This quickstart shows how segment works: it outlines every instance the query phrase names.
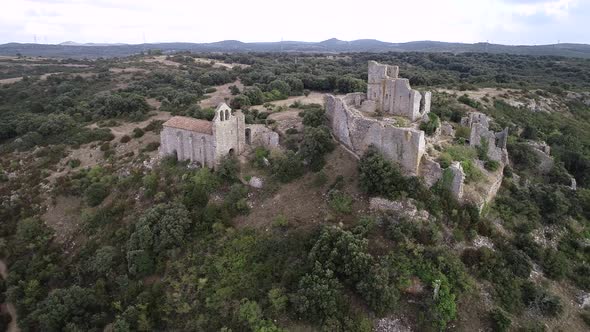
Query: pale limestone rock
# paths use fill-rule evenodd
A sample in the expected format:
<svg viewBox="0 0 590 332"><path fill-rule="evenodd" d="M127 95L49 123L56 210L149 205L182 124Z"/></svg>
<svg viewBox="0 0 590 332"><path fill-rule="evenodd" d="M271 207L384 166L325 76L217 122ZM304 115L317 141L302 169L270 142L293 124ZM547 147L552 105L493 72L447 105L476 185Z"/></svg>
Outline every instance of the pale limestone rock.
<svg viewBox="0 0 590 332"><path fill-rule="evenodd" d="M441 130L441 134L445 136L455 137L455 131L452 126L452 125L447 122L446 122L442 124L440 128Z"/></svg>
<svg viewBox="0 0 590 332"><path fill-rule="evenodd" d="M426 220L430 217L428 212L423 210L418 210L412 201L408 199L399 201L392 201L384 198L378 197L374 197L370 199L370 209L374 211L388 212L393 214L398 217L402 218Z"/></svg>
<svg viewBox="0 0 590 332"><path fill-rule="evenodd" d="M465 174L462 167L460 162L453 162L449 168L453 175L451 183L451 187L450 189L453 196L459 201L461 201L463 197Z"/></svg>
<svg viewBox="0 0 590 332"><path fill-rule="evenodd" d="M261 178L257 177L252 177L249 181L248 183L251 187L259 189L263 187L263 181Z"/></svg>

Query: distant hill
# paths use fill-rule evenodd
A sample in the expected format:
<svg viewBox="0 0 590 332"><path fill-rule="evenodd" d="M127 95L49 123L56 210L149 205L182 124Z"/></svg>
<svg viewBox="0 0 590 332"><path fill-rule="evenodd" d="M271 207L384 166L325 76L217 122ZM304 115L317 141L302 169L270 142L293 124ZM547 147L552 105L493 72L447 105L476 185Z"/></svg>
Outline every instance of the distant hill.
<svg viewBox="0 0 590 332"><path fill-rule="evenodd" d="M9 43L0 45L0 55L16 55L17 53L28 56L64 57L77 58L118 57L131 55L152 49L158 49L166 53L181 51L206 52L322 52L327 53L360 52L448 52L456 53L473 52L504 53L526 55L545 55L590 58L590 44L557 44L551 45L517 46L483 43L468 44L464 43L451 43L431 41L420 41L404 43L390 43L372 39L363 39L351 41L344 41L333 38L320 42L285 41L281 42L260 42L246 43L235 40L228 40L210 43L183 43L179 42L169 43L123 44L107 44L87 43L83 44L69 41L57 45Z"/></svg>

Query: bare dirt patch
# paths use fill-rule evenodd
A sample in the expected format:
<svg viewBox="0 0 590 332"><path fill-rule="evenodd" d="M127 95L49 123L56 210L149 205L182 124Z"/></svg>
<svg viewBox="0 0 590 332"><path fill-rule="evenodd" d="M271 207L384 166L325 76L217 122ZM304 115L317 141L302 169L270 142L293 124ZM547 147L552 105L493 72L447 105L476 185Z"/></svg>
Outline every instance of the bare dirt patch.
<svg viewBox="0 0 590 332"><path fill-rule="evenodd" d="M42 218L48 226L52 228L55 232L55 239L60 243L68 243L73 238L75 231L79 229L81 206L81 199L78 197L74 197L58 196L54 202L46 202L47 210L42 216Z"/></svg>
<svg viewBox="0 0 590 332"><path fill-rule="evenodd" d="M250 227L269 230L277 217L281 215L287 218L289 225L293 227L340 221L347 223L356 221L358 217L368 211L368 199L359 192L357 163L356 159L339 146L327 158L327 163L324 169L328 179L327 183L321 186L314 185L314 180L317 174L311 172L296 180L286 184L280 184L279 189L270 194L265 192L269 188L263 188L259 190L252 190L253 194L250 198L253 207L248 215L237 217L234 222L237 227ZM327 190L340 174L344 179L344 191L353 198L353 212L348 215L341 215L331 210L327 204Z"/></svg>
<svg viewBox="0 0 590 332"><path fill-rule="evenodd" d="M156 56L149 58L145 58L141 60L148 63L154 63L154 62L163 64L167 66L178 67L182 66L181 65L180 63L172 61L166 59L166 56L162 55L163 56Z"/></svg>
<svg viewBox="0 0 590 332"><path fill-rule="evenodd" d="M233 96L230 90L230 86L234 85L238 87L242 91L244 87L242 83L237 79L235 82L222 85L215 87L216 91L212 93L205 95L206 99L202 100L200 103L201 107L206 108L211 107L215 107L219 104L223 102L229 103L229 101Z"/></svg>
<svg viewBox="0 0 590 332"><path fill-rule="evenodd" d="M250 67L250 65L237 63L229 63L219 62L218 60L205 58L194 58L196 62L209 64L213 63L213 67L220 68L226 68L231 69L234 67L246 68Z"/></svg>

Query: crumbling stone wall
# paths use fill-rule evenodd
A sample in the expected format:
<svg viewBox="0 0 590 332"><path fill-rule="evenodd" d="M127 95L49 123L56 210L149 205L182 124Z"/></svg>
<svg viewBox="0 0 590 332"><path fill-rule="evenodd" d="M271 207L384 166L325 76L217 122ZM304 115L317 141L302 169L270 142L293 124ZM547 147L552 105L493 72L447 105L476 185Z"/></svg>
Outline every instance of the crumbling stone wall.
<svg viewBox="0 0 590 332"><path fill-rule="evenodd" d="M350 94L343 98L330 95L326 95L326 113L328 124L337 140L358 156L362 155L370 145L374 145L385 157L399 164L404 172L411 175L417 175L422 157L425 151L425 143L424 132L413 128L398 128L387 122L367 117L353 107L359 100L358 94Z"/></svg>
<svg viewBox="0 0 590 332"><path fill-rule="evenodd" d="M479 146L487 142L488 147L487 156L492 160L500 162L504 165L508 163L508 155L506 147L508 135L508 130L506 127L503 131L496 133L489 129L489 119L485 114L477 112L472 112L466 118L462 119L462 123L469 126L471 128L470 141L470 146Z"/></svg>
<svg viewBox="0 0 590 332"><path fill-rule="evenodd" d="M408 79L398 77L399 73L399 67L382 64L373 61L369 61L368 68L368 82L367 99L375 104L375 110L406 117L412 121L416 121L430 111L431 99L431 92L427 92L423 94L416 90L411 89L410 84Z"/></svg>
<svg viewBox="0 0 590 332"><path fill-rule="evenodd" d="M268 128L264 125L260 124L252 124L250 125L246 125L246 137L250 137L246 141L250 140L250 144L257 146L262 146L268 148L275 148L279 146L279 135L275 132Z"/></svg>

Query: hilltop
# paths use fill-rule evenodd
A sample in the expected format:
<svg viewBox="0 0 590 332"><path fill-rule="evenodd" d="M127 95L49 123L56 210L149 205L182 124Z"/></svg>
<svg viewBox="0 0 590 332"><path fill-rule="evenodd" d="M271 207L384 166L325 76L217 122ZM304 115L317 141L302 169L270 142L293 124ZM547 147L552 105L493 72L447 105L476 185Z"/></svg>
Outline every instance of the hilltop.
<svg viewBox="0 0 590 332"><path fill-rule="evenodd" d="M370 52L439 52L462 53L470 52L499 54L504 53L509 54L543 56L558 56L590 58L590 45L584 44L571 44L567 43L547 45L520 45L516 46L485 43L454 43L431 41L418 41L402 43L395 43L385 42L373 39L363 39L346 41L334 38L319 42L292 41L270 42L243 42L235 40L226 40L217 42L203 43L170 42L162 43L124 44L105 44L66 42L56 45L49 44L9 43L0 45L0 55L12 56L16 55L73 58L121 57L137 54L151 50L160 50L165 53L169 53L186 51L193 52L294 52L317 53Z"/></svg>

